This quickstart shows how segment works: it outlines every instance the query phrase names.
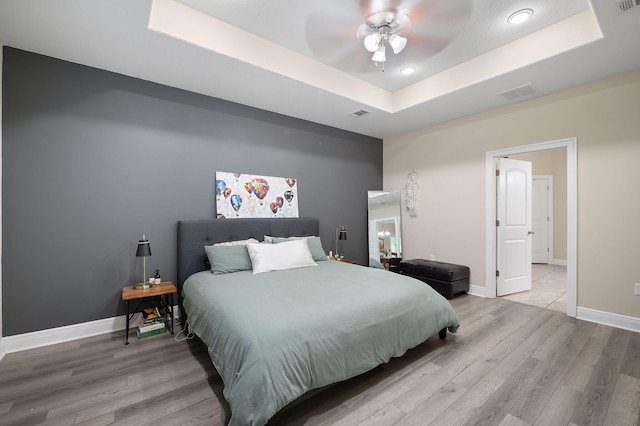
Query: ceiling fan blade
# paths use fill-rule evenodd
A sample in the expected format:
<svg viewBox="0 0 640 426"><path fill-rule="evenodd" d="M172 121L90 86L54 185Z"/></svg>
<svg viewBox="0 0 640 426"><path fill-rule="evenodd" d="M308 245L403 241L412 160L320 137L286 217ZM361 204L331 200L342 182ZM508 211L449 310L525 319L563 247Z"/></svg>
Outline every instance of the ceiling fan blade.
<svg viewBox="0 0 640 426"><path fill-rule="evenodd" d="M356 31L356 38L359 39L363 38L372 33L372 32L371 28L366 24L364 23L359 25Z"/></svg>
<svg viewBox="0 0 640 426"><path fill-rule="evenodd" d="M410 32L412 27L412 22L409 16L405 14L400 14L396 17L396 21L398 25L397 30L396 28L395 33Z"/></svg>
<svg viewBox="0 0 640 426"><path fill-rule="evenodd" d="M362 37L372 33L361 14L360 5L356 2L340 2L336 0L331 0L323 3L322 7L311 13L306 24L305 34L308 47L322 62L353 72L359 72L371 63L371 53L365 49Z"/></svg>

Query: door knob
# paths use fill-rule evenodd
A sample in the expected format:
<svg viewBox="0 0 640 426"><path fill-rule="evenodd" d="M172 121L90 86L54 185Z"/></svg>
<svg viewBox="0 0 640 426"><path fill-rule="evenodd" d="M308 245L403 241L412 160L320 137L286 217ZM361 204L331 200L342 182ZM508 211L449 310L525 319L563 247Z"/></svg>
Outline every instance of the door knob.
<svg viewBox="0 0 640 426"><path fill-rule="evenodd" d="M528 234L531 235L535 233L534 231L528 231Z"/></svg>

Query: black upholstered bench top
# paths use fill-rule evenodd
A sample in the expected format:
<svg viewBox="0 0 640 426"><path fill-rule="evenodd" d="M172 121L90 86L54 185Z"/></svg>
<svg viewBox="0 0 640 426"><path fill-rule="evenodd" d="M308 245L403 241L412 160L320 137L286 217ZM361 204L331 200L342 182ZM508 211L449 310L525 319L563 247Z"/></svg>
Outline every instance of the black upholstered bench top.
<svg viewBox="0 0 640 426"><path fill-rule="evenodd" d="M401 273L420 280L428 284L446 298L451 299L455 294L469 291L469 283L470 271L467 266L423 259L402 260L399 266Z"/></svg>

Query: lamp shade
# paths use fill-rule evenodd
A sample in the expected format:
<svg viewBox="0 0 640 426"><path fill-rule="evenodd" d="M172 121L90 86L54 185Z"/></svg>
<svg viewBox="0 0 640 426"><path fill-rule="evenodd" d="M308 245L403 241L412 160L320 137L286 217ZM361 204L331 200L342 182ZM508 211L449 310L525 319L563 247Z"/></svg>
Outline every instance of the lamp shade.
<svg viewBox="0 0 640 426"><path fill-rule="evenodd" d="M153 255L151 253L149 241L146 238L144 234L143 233L142 239L139 240L137 246L136 257L145 257Z"/></svg>
<svg viewBox="0 0 640 426"><path fill-rule="evenodd" d="M403 50L407 43L407 39L404 37L400 36L396 34L392 34L389 38L389 43L391 46L395 54L399 53Z"/></svg>
<svg viewBox="0 0 640 426"><path fill-rule="evenodd" d="M373 55L371 59L375 62L385 62L386 60L385 47L384 45L380 45L376 50Z"/></svg>
<svg viewBox="0 0 640 426"><path fill-rule="evenodd" d="M364 38L364 45L367 50L371 52L373 52L377 49L379 44L382 37L379 33L373 33Z"/></svg>
<svg viewBox="0 0 640 426"><path fill-rule="evenodd" d="M339 257L339 241L342 240L347 240L347 236L345 228L343 225L338 225L337 227L336 225L335 244L335 253L336 257Z"/></svg>

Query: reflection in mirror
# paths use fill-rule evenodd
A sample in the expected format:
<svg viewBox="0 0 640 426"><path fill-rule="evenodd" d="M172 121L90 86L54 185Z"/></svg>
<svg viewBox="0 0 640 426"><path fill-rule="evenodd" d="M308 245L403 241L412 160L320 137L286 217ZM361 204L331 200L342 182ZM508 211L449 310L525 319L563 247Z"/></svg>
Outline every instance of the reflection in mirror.
<svg viewBox="0 0 640 426"><path fill-rule="evenodd" d="M398 264L401 258L401 231L400 222L401 208L400 191L368 191L368 229L369 251L369 266L383 268L393 270Z"/></svg>

